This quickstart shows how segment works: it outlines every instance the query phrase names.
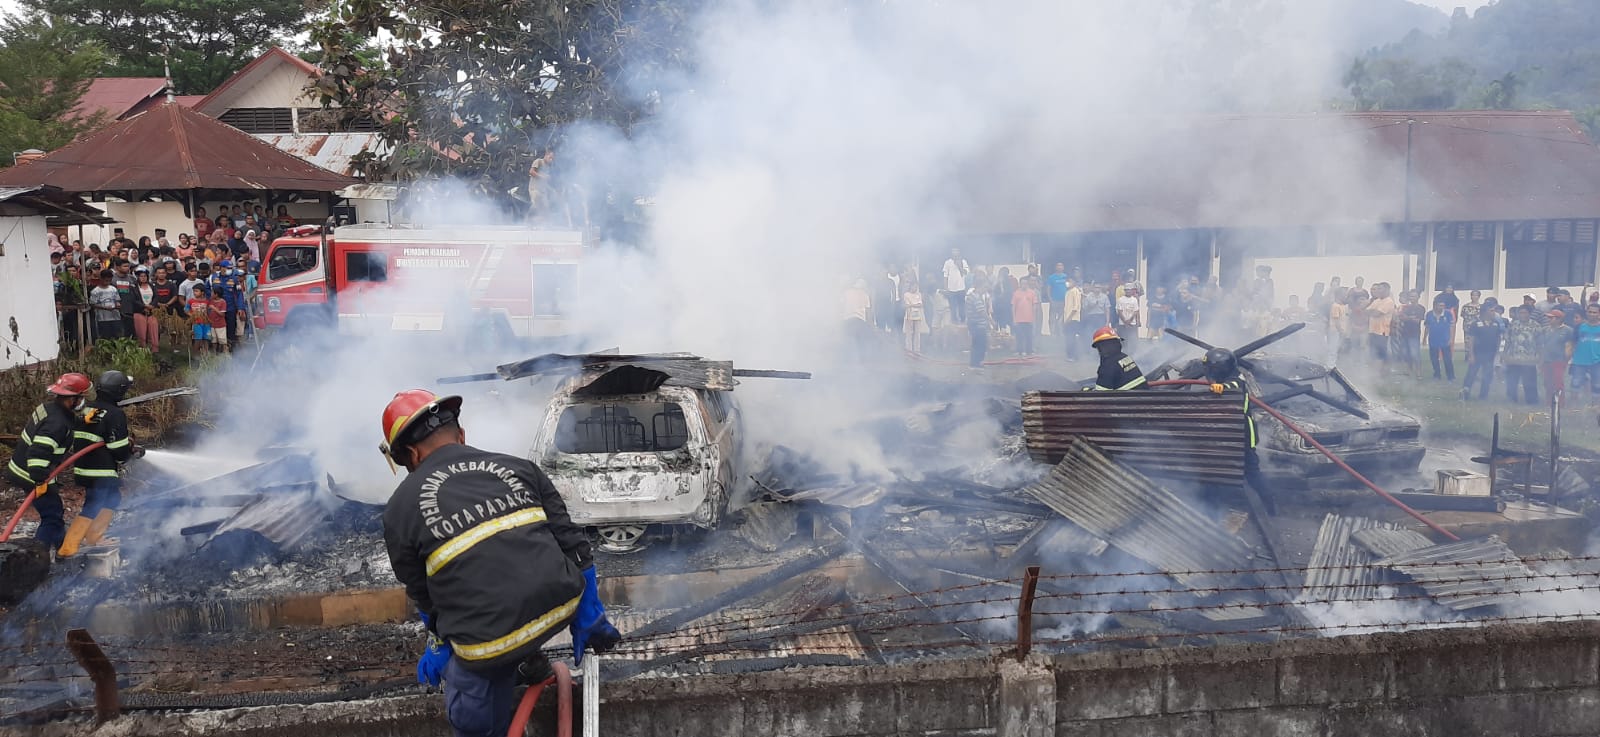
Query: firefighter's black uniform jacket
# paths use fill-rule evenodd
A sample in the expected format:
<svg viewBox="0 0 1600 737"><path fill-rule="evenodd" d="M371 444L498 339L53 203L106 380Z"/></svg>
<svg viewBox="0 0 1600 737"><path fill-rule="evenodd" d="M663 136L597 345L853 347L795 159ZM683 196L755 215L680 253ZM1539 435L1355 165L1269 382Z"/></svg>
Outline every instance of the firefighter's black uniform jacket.
<svg viewBox="0 0 1600 737"><path fill-rule="evenodd" d="M127 461L131 456L133 449L128 429L126 413L114 402L97 400L87 402L82 415L83 419L82 428L75 431L75 447L80 449L95 442L105 442L104 446L89 452L74 465L74 475L83 480L94 478L114 478L118 476L118 465Z"/></svg>
<svg viewBox="0 0 1600 737"><path fill-rule="evenodd" d="M1147 382L1143 374L1133 359L1120 351L1114 354L1106 354L1102 355L1097 374L1096 384L1091 388L1098 391L1117 390L1128 390L1146 387Z"/></svg>
<svg viewBox="0 0 1600 737"><path fill-rule="evenodd" d="M64 460L74 440L74 432L79 422L72 412L52 399L39 405L30 416L21 433L14 453L5 470L6 479L12 484L30 488L37 487Z"/></svg>
<svg viewBox="0 0 1600 737"><path fill-rule="evenodd" d="M455 654L469 670L485 671L520 662L573 617L585 585L582 570L592 564L592 554L584 530L570 521L564 502L543 472L527 460L457 444L440 447L403 480L387 504L383 519L386 546L395 575L421 610L431 616L435 632L450 643Z"/></svg>

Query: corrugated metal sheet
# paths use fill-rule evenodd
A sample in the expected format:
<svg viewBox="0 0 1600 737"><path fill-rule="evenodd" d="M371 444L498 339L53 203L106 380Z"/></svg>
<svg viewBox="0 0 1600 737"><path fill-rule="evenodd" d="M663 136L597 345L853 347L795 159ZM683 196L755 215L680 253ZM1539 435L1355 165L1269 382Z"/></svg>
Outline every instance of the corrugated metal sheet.
<svg viewBox="0 0 1600 737"><path fill-rule="evenodd" d="M47 183L75 193L139 190L221 189L332 192L357 182L353 178L317 167L228 125L176 103L164 103L152 109L110 125L41 157L0 171L0 186L29 186Z"/></svg>
<svg viewBox="0 0 1600 737"><path fill-rule="evenodd" d="M1364 529L1355 531L1351 537L1354 543L1380 558L1395 556L1434 545L1427 537L1416 531L1397 526L1386 528Z"/></svg>
<svg viewBox="0 0 1600 737"><path fill-rule="evenodd" d="M1145 474L1222 485L1242 485L1243 455L1248 441L1241 397L1236 393L1219 396L1204 392L1153 390L1117 392L1027 392L1022 399L1025 438L1030 457L1039 462L1058 463L1075 436L1085 438L1105 452Z"/></svg>
<svg viewBox="0 0 1600 737"><path fill-rule="evenodd" d="M158 77L101 77L92 80L73 110L76 116L89 117L102 112L106 113L106 122L115 121L134 110L147 100L160 94L166 89L167 79Z"/></svg>
<svg viewBox="0 0 1600 737"><path fill-rule="evenodd" d="M1396 525L1360 517L1346 517L1327 513L1319 530L1317 541L1311 555L1301 596L1301 600L1350 599L1369 599L1375 596L1375 588L1383 579L1384 569L1375 565L1376 557L1366 550L1351 544L1352 535L1358 531L1377 529L1399 529Z"/></svg>
<svg viewBox="0 0 1600 737"><path fill-rule="evenodd" d="M245 530L257 533L273 543L282 551L293 550L329 514L335 501L331 494L323 490L318 489L302 492L283 492L262 494L242 507L233 515L222 522L208 538L208 542L230 531Z"/></svg>
<svg viewBox="0 0 1600 737"><path fill-rule="evenodd" d="M266 143L324 169L353 177L359 175L351 163L351 159L365 150L378 151L382 140L378 133L366 132L338 132L334 133L257 133L252 135Z"/></svg>
<svg viewBox="0 0 1600 737"><path fill-rule="evenodd" d="M1223 530L1221 526L1133 469L1111 458L1091 444L1080 440L1071 444L1061 462L1045 478L1024 490L1095 536L1169 574L1186 585L1199 587L1219 585L1221 577L1188 573L1196 571L1232 571L1252 568L1253 550L1241 540Z"/></svg>
<svg viewBox="0 0 1600 737"><path fill-rule="evenodd" d="M1519 598L1523 590L1537 586L1531 579L1532 571L1496 535L1478 540L1471 540L1432 546L1385 558L1379 561L1380 565L1392 567L1411 577L1439 603L1454 610L1464 610L1512 602Z"/></svg>

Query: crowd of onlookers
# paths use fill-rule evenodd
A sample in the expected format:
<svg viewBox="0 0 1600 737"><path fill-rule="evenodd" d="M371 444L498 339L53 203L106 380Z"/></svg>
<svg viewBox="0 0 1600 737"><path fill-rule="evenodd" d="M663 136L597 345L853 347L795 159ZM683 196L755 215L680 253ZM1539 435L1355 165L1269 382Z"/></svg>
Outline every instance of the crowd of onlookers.
<svg viewBox="0 0 1600 737"><path fill-rule="evenodd" d="M1587 386L1590 398L1600 398L1600 292L1591 292L1576 300L1568 289L1549 286L1542 301L1530 293L1509 309L1492 296L1484 300L1479 290L1471 290L1465 303L1449 285L1426 307L1414 291L1402 292L1396 301L1387 283L1373 284L1368 291L1358 277L1353 287L1345 288L1335 278L1325 287L1319 283L1307 305L1312 315L1328 328L1329 364L1358 357L1421 377L1420 349L1426 347L1433 380L1456 380L1455 343L1459 335L1466 363L1461 397L1485 399L1497 377L1504 381L1508 401L1538 403L1542 384L1546 396L1564 392L1569 374L1575 388Z"/></svg>
<svg viewBox="0 0 1600 737"><path fill-rule="evenodd" d="M254 296L261 259L271 241L296 223L283 208L269 216L261 206L225 205L214 219L197 207L194 234L180 233L172 241L164 229L154 229L154 236L142 235L135 240L118 227L107 245L65 239L52 232L49 239L55 299L61 318L62 337L71 345L130 337L155 353L167 339L186 343L193 352L228 352L255 332L252 316L260 313Z"/></svg>
<svg viewBox="0 0 1600 737"><path fill-rule="evenodd" d="M1600 292L1588 292L1575 299L1569 290L1550 286L1541 301L1531 294L1509 309L1474 289L1464 302L1449 285L1429 304L1415 291L1396 292L1388 282L1367 283L1359 276L1347 287L1338 276L1315 286L1303 305L1297 294L1287 297L1287 307L1278 307L1270 266L1262 265L1236 288L1223 290L1217 280L1188 275L1147 293L1132 270L1111 275L1110 284L1085 279L1083 269L1058 263L1046 274L1036 263L1015 274L1010 267L975 268L954 248L938 270L886 267L879 276L854 281L845 291L845 317L903 337L903 349L914 354L965 354L970 366L981 366L992 347L1005 345L1018 357L1041 355L1041 335L1054 336L1052 353L1073 360L1092 357L1087 341L1093 331L1108 324L1126 340L1162 340L1167 329L1208 331L1254 338L1302 321L1308 328L1289 345L1330 365L1365 364L1421 377L1426 354L1434 379L1455 382L1458 339L1465 359L1462 398L1487 398L1491 383L1502 380L1509 400L1539 403L1541 393L1563 392L1568 380L1600 402Z"/></svg>
<svg viewBox="0 0 1600 737"><path fill-rule="evenodd" d="M1095 329L1109 324L1127 339L1161 339L1167 328L1190 330L1231 303L1214 278L1204 283L1196 276L1186 276L1171 288L1158 287L1148 296L1132 270L1113 274L1109 283L1086 280L1083 268L1057 263L1047 274L1035 263L1019 274L1002 265L992 272L982 266L974 267L954 248L936 273L910 264L902 268L886 267L879 277L857 280L845 290L845 318L870 324L881 330L903 335L904 349L912 354L966 352L970 366L981 366L993 344L1006 344L1017 357L1041 356L1042 338L1051 335L1052 353L1073 360L1092 356L1086 340ZM1252 284L1246 303L1271 300L1269 277Z"/></svg>

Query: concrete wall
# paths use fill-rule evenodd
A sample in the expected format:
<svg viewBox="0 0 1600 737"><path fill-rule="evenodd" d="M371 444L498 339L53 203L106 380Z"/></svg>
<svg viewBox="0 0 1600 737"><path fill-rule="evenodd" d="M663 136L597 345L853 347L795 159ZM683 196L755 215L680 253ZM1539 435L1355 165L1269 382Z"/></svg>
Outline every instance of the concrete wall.
<svg viewBox="0 0 1600 737"><path fill-rule="evenodd" d="M1600 622L1569 622L1366 635L1259 645L1110 652L1073 656L1036 656L1022 664L1009 659L958 660L901 665L797 669L761 674L637 679L604 685L601 732L609 737L742 737L746 735L844 736L1195 737L1290 735L1309 737L1389 737L1483 735L1535 737L1600 734ZM420 735L445 733L438 696L411 696L350 704L258 708L191 714L129 716L107 725L95 735ZM0 737L27 734L39 737L88 734L87 724L0 728Z"/></svg>
<svg viewBox="0 0 1600 737"><path fill-rule="evenodd" d="M54 306L54 295L45 221L43 216L0 216L0 275L0 370L56 359L58 354L59 327ZM17 332L13 338L13 323Z"/></svg>

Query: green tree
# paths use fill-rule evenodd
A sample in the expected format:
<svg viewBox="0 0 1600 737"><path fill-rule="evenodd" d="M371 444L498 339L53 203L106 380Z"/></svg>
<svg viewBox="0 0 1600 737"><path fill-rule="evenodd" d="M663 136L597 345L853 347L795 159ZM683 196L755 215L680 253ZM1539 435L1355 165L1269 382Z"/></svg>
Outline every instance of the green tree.
<svg viewBox="0 0 1600 737"><path fill-rule="evenodd" d="M514 212L562 208L576 220L591 220L582 214L634 199L604 182L577 183L570 175L585 163L568 159L552 161L548 157L575 123L592 122L629 133L663 100L662 79L688 64L685 38L694 3L677 0L422 0L400 7L386 0L347 0L339 5L339 16L315 24L311 39L322 47L324 75L314 86L324 103L349 116L367 116L384 121L385 152L362 157L356 162L370 178L406 181L449 177L468 183L486 199ZM351 40L382 36L394 39L380 68L365 61ZM530 186L530 172L537 166L540 174Z"/></svg>
<svg viewBox="0 0 1600 737"><path fill-rule="evenodd" d="M48 151L64 145L86 130L102 122L99 116L80 118L74 114L73 109L105 62L105 56L97 45L72 43L73 28L58 20L34 17L25 19L9 18L0 24L0 166L9 166L13 160L3 154L35 148Z"/></svg>
<svg viewBox="0 0 1600 737"><path fill-rule="evenodd" d="M163 46L169 47L173 83L179 94L206 94L267 48L302 31L310 9L308 0L23 0L23 7L32 14L75 19L75 42L96 42L109 52L111 62L106 73L112 76L163 76Z"/></svg>

